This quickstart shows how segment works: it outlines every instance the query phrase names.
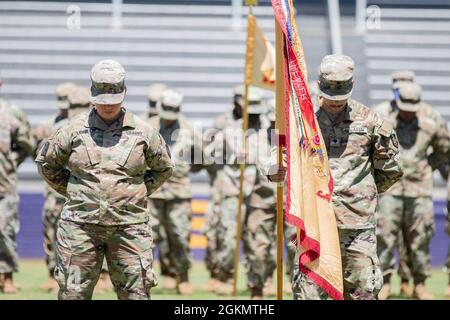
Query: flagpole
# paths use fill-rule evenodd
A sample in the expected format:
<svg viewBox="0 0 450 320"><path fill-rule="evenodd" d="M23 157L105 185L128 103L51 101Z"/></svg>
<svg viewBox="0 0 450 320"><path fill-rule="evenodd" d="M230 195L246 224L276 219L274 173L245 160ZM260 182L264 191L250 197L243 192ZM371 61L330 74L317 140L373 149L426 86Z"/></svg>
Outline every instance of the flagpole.
<svg viewBox="0 0 450 320"><path fill-rule="evenodd" d="M244 201L243 187L246 156L246 133L248 129L248 96L249 80L247 74L247 69L251 61L249 61L248 52L246 52L246 58L244 76L244 89L242 117L243 119L242 127L243 131L242 143L242 147L244 158L240 166L239 192L237 217L236 238L234 257L233 289L232 294L233 296L237 296L238 269L239 263L239 251L242 229L242 209ZM252 7L258 4L256 0L246 0L246 5L249 6L249 11L247 19L247 51L248 47L250 37L253 37L254 29L253 21L251 21L252 13Z"/></svg>
<svg viewBox="0 0 450 320"><path fill-rule="evenodd" d="M278 183L277 188L277 264L277 300L283 300L283 225L284 221L283 212L283 183ZM280 110L282 107L284 111L285 97L284 75L283 56L283 38L281 29L276 19L275 20L276 54L276 109ZM278 166L283 166L282 147L278 137L277 154L277 160ZM284 121L278 117L276 119L276 127L278 135L286 133L280 131L280 121Z"/></svg>

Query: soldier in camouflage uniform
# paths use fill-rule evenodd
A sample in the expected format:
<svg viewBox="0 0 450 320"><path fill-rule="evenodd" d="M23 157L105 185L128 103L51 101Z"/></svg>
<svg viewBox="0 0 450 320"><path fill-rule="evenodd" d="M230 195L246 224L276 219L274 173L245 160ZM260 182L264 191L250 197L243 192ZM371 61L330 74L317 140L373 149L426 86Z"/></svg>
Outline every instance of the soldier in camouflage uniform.
<svg viewBox="0 0 450 320"><path fill-rule="evenodd" d="M353 78L354 62L350 57L342 55L330 55L324 57L321 63L319 73L319 84L321 99L320 109L315 113L326 145L334 186L332 200L338 228L341 247L344 287L344 298L348 300L375 300L382 285L382 276L377 255L376 222L375 214L378 194L387 191L403 174L398 162L399 158L398 141L391 125L365 106L350 98L353 86ZM327 294L305 275L300 272L298 264L298 253L295 260L293 290L295 299L328 299ZM269 177L274 181L281 180L284 169L270 170L275 173Z"/></svg>
<svg viewBox="0 0 450 320"><path fill-rule="evenodd" d="M404 172L403 178L379 199L379 212L378 227L379 254L384 275L383 298L388 296L390 291L389 281L392 272L391 265L394 250L397 243L397 237L403 235L403 241L408 257L408 262L414 282L413 296L422 300L433 299L433 295L427 292L425 288L425 280L430 274L430 261L429 246L434 233L434 219L432 195L433 185L432 171L440 167L448 161L448 153L450 146L449 136L445 123L439 122L430 114L430 110L421 101L421 87L413 82L399 86L399 97L396 102L397 110L391 112L388 119L394 127L399 139L401 154L401 165ZM432 153L428 154L431 148ZM402 234L397 231L402 230Z"/></svg>
<svg viewBox="0 0 450 320"><path fill-rule="evenodd" d="M216 256L217 262L215 268L218 281L215 287L215 292L220 295L231 295L233 290L234 256L236 239L237 215L239 199L239 191L240 169L239 161L242 139L242 121L233 121L226 127L215 135L214 141L206 147L206 154L210 155L214 155L217 172L217 176L215 182L217 186L218 196L219 201L218 206L218 212L219 216L216 229ZM246 167L244 175L244 199L248 196L253 186L256 175L256 169L251 167ZM262 90L254 87L249 87L249 104L261 105L262 101ZM242 96L237 97L235 103L239 105L243 104ZM245 200L242 206L242 212L245 212Z"/></svg>
<svg viewBox="0 0 450 320"><path fill-rule="evenodd" d="M56 249L57 261L55 277L60 287L58 299L91 299L94 287L99 277L104 257L107 262L110 275L119 299L150 299L150 287L158 284L152 268L152 235L146 197L153 193L172 174L173 166L168 149L160 135L146 123L122 107L126 91L125 82L125 69L115 60L102 60L94 65L91 72L91 85L92 103L96 106L89 112L81 113L50 137L38 153L36 161L40 174L52 188L67 198L58 224Z"/></svg>
<svg viewBox="0 0 450 320"><path fill-rule="evenodd" d="M58 290L58 285L54 279L53 275L56 262L56 256L54 248L56 232L57 221L61 212L66 199L46 185L45 190L45 199L42 218L43 222L44 241L43 245L46 256L46 263L49 273L49 279L40 288L46 291L55 292ZM58 112L53 115L47 122L42 125L35 128L32 132L35 142L35 154L42 145L45 139L57 130L68 116L69 103L68 98L69 93L75 89L76 85L70 82L66 82L56 86L56 91Z"/></svg>
<svg viewBox="0 0 450 320"><path fill-rule="evenodd" d="M285 260L285 272L289 280L289 285L285 285L283 286L285 293L292 294L291 284L290 286L294 264L294 259L296 252L296 245L291 241L296 238L296 231L295 227L289 224L284 220L283 232L285 245L287 253L287 256ZM277 250L276 241L271 243L271 257L273 258L268 269L268 274L266 283L263 292L265 296L273 296L277 294L273 280L273 273L276 269L276 263ZM275 130L276 116L276 102L274 98L268 101L269 112L267 117L270 122L270 130ZM272 141L274 137L271 133L270 136L270 145L275 147L276 142ZM259 168L263 175L264 173L263 168ZM311 88L311 82L307 85ZM316 95L316 101L318 101L318 97ZM286 188L282 190L286 193ZM277 202L276 197L273 201ZM317 88L317 83L314 84Z"/></svg>
<svg viewBox="0 0 450 320"><path fill-rule="evenodd" d="M190 260L189 240L192 214L191 202L192 196L189 172L197 170L196 166L191 165L193 160L198 160L197 164L201 163L201 148L202 142L201 138L187 121L179 121L180 109L184 97L177 91L168 88L162 93L157 117L150 118L152 127L159 131L171 150L175 165L172 176L162 185L160 189L150 196L150 211L155 220L154 230L156 234L162 230L167 237L169 263L173 268L173 276L176 280L176 287L179 294L188 295L193 294L193 287L188 278L188 271L191 265ZM200 159L193 159L192 156L200 155Z"/></svg>
<svg viewBox="0 0 450 320"><path fill-rule="evenodd" d="M220 247L218 243L218 226L220 218L221 190L222 187L217 179L218 171L223 167L219 165L210 165L205 167L207 171L211 188L211 195L208 204L208 209L205 216L205 224L203 232L207 239L207 245L205 259L206 266L210 274L210 278L205 286L205 291L215 292L217 288L223 284L219 279L219 270L218 251ZM243 95L244 85L239 85L234 87L233 107L229 110L219 116L214 122L212 130L205 132L205 145L211 144L216 134L237 121L242 118L242 112L241 99Z"/></svg>
<svg viewBox="0 0 450 320"><path fill-rule="evenodd" d="M9 293L16 293L18 289L13 282L13 272L18 272L18 262L16 236L19 229L18 204L18 197L16 189L16 172L18 165L26 158L18 155L32 155L32 139L30 135L30 129L28 125L23 125L17 118L6 100L0 102L0 113L2 120L0 127L0 292Z"/></svg>
<svg viewBox="0 0 450 320"><path fill-rule="evenodd" d="M176 289L176 281L175 277L176 271L170 261L170 256L168 240L164 228L153 227L154 245L158 247L159 261L161 272L163 289L171 290ZM148 121L150 124L154 121L150 120L158 115L158 103L159 105L162 92L168 88L167 84L160 83L153 83L148 88L148 103L149 107L148 111L139 115L143 120ZM157 223L157 219L156 217L152 223ZM153 200L149 199L150 203Z"/></svg>
<svg viewBox="0 0 450 320"><path fill-rule="evenodd" d="M33 142L31 135L31 128L25 113L16 106L7 100L0 97L0 113L4 116L3 120L2 135L4 141L0 141L2 148L0 157L4 158L0 163L1 178L0 197L4 198L0 202L3 208L0 214L0 292L9 293L16 293L18 288L13 281L13 272L18 271L18 263L16 249L16 236L19 229L19 217L18 212L19 196L16 189L17 179L17 168L26 158L31 155L31 150L30 146ZM6 131L15 129L13 137ZM3 83L0 78L0 88ZM9 146L7 141L11 142Z"/></svg>
<svg viewBox="0 0 450 320"><path fill-rule="evenodd" d="M158 108L157 106L160 101L160 99L162 92L168 88L166 84L160 83L153 83L155 84L151 84L148 88L148 101L149 107L148 111L144 114L143 118L147 118L149 119L154 116L158 115Z"/></svg>
<svg viewBox="0 0 450 320"><path fill-rule="evenodd" d="M399 70L393 72L391 76L392 80L392 85L393 99L385 101L372 108L384 118L389 118L389 114L395 110L397 110L396 100L399 94L398 92L401 85L414 82L415 74L413 71L407 70ZM399 257L398 272L401 279L400 295L406 297L411 297L413 294L413 290L409 284L411 277L411 273L408 264L408 258L406 249L403 243L403 237L401 234L402 230L398 230L399 234L397 238L397 245ZM390 293L381 289L379 296L380 300L386 299ZM396 261L395 257L393 257L390 269L395 270ZM380 233L379 228L376 232Z"/></svg>
<svg viewBox="0 0 450 320"><path fill-rule="evenodd" d="M272 283L267 283L274 271L272 246L276 241L276 185L272 184L264 175L259 174L259 168L265 163L270 155L270 144L272 136L271 127L264 128L262 116L265 116L267 112L267 104L249 104L248 110L249 122L249 130L247 134L247 147L246 162L247 170L253 170L255 177L253 185L249 195L246 200L246 210L242 237L245 256L245 264L247 272L248 284L251 294L251 299L261 299L265 293L272 294L272 288L266 289L272 285Z"/></svg>

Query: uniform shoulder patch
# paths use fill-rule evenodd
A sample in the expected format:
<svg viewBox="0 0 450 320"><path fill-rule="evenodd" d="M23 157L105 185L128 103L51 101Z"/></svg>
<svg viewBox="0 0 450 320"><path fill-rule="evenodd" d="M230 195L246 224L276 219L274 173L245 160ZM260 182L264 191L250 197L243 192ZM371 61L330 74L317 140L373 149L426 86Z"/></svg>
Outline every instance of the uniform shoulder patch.
<svg viewBox="0 0 450 320"><path fill-rule="evenodd" d="M50 145L49 141L46 141L43 147L42 147L40 155L44 157L45 157L48 151Z"/></svg>
<svg viewBox="0 0 450 320"><path fill-rule="evenodd" d="M385 120L383 120L381 124L381 125L378 130L379 134L385 136L385 137L389 137L392 133L393 129L392 125L387 121Z"/></svg>

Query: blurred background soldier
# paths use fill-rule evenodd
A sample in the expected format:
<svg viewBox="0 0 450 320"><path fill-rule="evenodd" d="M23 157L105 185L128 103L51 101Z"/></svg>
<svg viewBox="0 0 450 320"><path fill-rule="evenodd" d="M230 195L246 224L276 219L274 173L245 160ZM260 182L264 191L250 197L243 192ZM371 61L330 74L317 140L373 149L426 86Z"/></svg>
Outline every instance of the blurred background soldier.
<svg viewBox="0 0 450 320"><path fill-rule="evenodd" d="M390 113L398 109L396 104L399 94L398 92L401 85L411 83L413 83L415 78L415 72L408 70L400 70L394 71L391 75L392 83L392 88L393 98L377 105L372 109L386 119L389 119ZM408 264L408 258L404 242L403 231L398 229L399 235L397 238L397 249L399 257L398 269L398 273L401 279L400 294L401 296L410 297L413 295L413 290L409 283L411 279L411 273ZM393 256L389 270L395 270L396 264L396 258ZM379 299L384 299L385 290L382 290L379 295ZM378 233L382 232L378 227L377 232Z"/></svg>
<svg viewBox="0 0 450 320"><path fill-rule="evenodd" d="M19 220L18 211L19 197L16 189L17 181L17 168L28 156L32 155L33 142L30 125L24 112L4 98L0 97L0 113L2 118L0 141L0 232L0 292L11 294L17 293L19 287L14 284L13 277L13 272L18 272L18 262L16 236L19 230ZM0 90L3 83L0 78Z"/></svg>
<svg viewBox="0 0 450 320"><path fill-rule="evenodd" d="M296 236L296 231L295 227L289 224L284 219L284 224L283 228L285 247L286 245L287 256L285 259L285 274L289 277L288 285L283 286L284 291L289 294L292 293L291 282L295 253L296 255L296 245L292 241ZM277 250L276 241L271 243L271 257L273 257L272 261L270 262L271 266L268 270L268 277L263 292L264 296L269 296L276 295L276 291L273 279L273 273L276 269L276 258ZM275 133L276 113L276 100L271 98L268 102L268 113L267 117L270 122L269 135L269 143L271 147L276 146L277 144ZM265 174L264 169L261 169L262 174ZM311 88L312 82L307 85ZM278 199L274 198L275 205ZM317 81L313 84L317 87ZM286 187L282 190L286 193Z"/></svg>
<svg viewBox="0 0 450 320"><path fill-rule="evenodd" d="M249 121L248 122L247 142L246 161L247 172L251 171L255 176L254 183L246 202L246 212L244 220L243 235L242 237L245 256L245 263L247 271L248 285L252 299L262 299L264 294L263 290L266 284L272 288L266 289L267 294L273 294L274 292L272 282L266 283L273 272L273 260L271 247L276 241L275 229L276 223L276 186L272 183L264 176L260 175L257 169L263 164L270 155L270 146L271 128L264 128L262 116L267 116L267 105L264 103L253 104L249 103L248 112Z"/></svg>
<svg viewBox="0 0 450 320"><path fill-rule="evenodd" d="M175 276L176 272L171 264L168 240L164 228L160 228L154 227L154 246L158 248L159 262L161 271L161 275L163 278L162 285L164 289L172 290L176 288L176 281ZM139 115L143 120L147 121L151 124L157 122L150 119L158 115L158 110L162 92L168 88L167 84L159 83L153 83L148 88L148 102L149 110ZM156 217L152 217L153 219L152 223L158 224ZM153 199L149 199L150 203Z"/></svg>
<svg viewBox="0 0 450 320"><path fill-rule="evenodd" d="M308 88L312 103L313 103L314 111L316 112L320 107L320 91L318 86L317 81L310 81L308 84Z"/></svg>
<svg viewBox="0 0 450 320"><path fill-rule="evenodd" d="M442 124L430 115L430 111L421 102L421 89L419 85L412 83L406 83L399 86L398 95L395 105L398 109L393 109L389 114L389 120L393 125L398 136L401 153L400 161L404 174L400 181L380 197L379 204L378 235L378 249L385 283L380 294L380 299L386 299L390 294L390 286L391 268L394 250L399 236L403 236L404 244L408 258L408 262L414 282L413 297L423 300L433 299L433 296L425 289L425 280L430 274L430 264L429 245L434 233L434 219L432 195L433 186L432 171L447 162L450 145L448 132L442 128ZM397 231L402 229L402 235ZM428 154L431 147L432 153Z"/></svg>
<svg viewBox="0 0 450 320"><path fill-rule="evenodd" d="M215 292L217 285L222 284L219 280L218 258L218 252L221 246L218 245L218 226L220 218L221 188L220 181L217 180L218 172L224 166L213 164L205 167L209 177L209 182L211 189L211 194L208 203L208 208L205 217L205 224L202 231L207 239L207 244L205 258L206 267L210 273L210 278L205 286L205 290L211 292ZM213 143L214 138L217 133L241 119L242 113L241 99L243 95L244 85L238 85L233 88L233 104L232 108L219 116L214 122L212 130L205 132L204 141L205 145Z"/></svg>
<svg viewBox="0 0 450 320"><path fill-rule="evenodd" d="M51 188L46 183L45 190L45 199L42 216L44 239L43 245L46 258L46 263L49 274L49 278L41 287L43 290L57 293L58 286L53 274L56 263L55 245L56 225L66 199ZM56 86L56 94L58 111L45 123L37 127L32 131L35 141L35 154L42 146L43 142L61 126L65 124L68 117L69 104L68 95L78 87L73 82L66 82Z"/></svg>
<svg viewBox="0 0 450 320"><path fill-rule="evenodd" d="M190 176L190 172L196 169L192 157L201 153L201 147L202 143L201 136L197 135L192 127L185 121L179 121L180 110L183 100L182 94L172 89L167 89L162 93L157 117L150 118L152 127L158 130L170 148L175 165L172 176L154 193L150 197L149 207L152 215L156 220L154 226L154 232L158 233L162 228L167 237L169 262L172 267L176 281L176 288L179 294L186 295L192 294L194 289L189 281L188 272L191 265L190 258L189 240L192 214L192 208L191 204L192 196Z"/></svg>
<svg viewBox="0 0 450 320"><path fill-rule="evenodd" d="M168 88L166 84L160 83L155 83L148 86L148 102L149 110L139 115L142 119L148 119L158 114L157 105L160 100L161 94L162 92Z"/></svg>
<svg viewBox="0 0 450 320"><path fill-rule="evenodd" d="M17 178L16 173L17 168L24 160L26 155L32 155L33 144L29 125L20 122L15 115L15 112L5 99L0 102L0 114L2 120L0 126L0 291L8 294L17 293L18 288L13 281L13 272L18 272L18 262L16 236L19 229L18 204L18 197L16 189Z"/></svg>
<svg viewBox="0 0 450 320"><path fill-rule="evenodd" d="M212 154L209 150L214 150L217 158L222 156L223 165L218 165L216 182L219 189L218 199L220 199L218 212L220 213L217 226L217 275L218 281L215 287L215 292L220 295L231 295L233 290L233 279L234 269L233 262L235 250L236 238L237 216L239 197L239 191L240 169L239 160L241 156L242 134L242 121L232 121L221 131L217 133L213 142L207 148L208 154ZM256 168L247 167L244 174L244 200L249 195L254 183L256 175ZM249 87L248 94L248 99L249 105L262 105L263 93L261 89L254 87ZM243 106L243 97L239 94L235 100L235 106ZM242 212L245 213L245 200L242 205Z"/></svg>
<svg viewBox="0 0 450 320"><path fill-rule="evenodd" d="M36 144L36 151L42 145L42 141L48 137L53 131L54 125L60 121L68 118L68 111L69 107L68 96L71 91L76 88L76 84L71 82L65 82L58 85L55 90L57 101L57 105L58 111L52 115L48 121L41 125L37 127L32 131Z"/></svg>
<svg viewBox="0 0 450 320"><path fill-rule="evenodd" d="M391 73L393 98L390 100L385 101L373 107L374 111L375 111L385 118L389 118L390 114L398 109L397 105L397 101L399 97L399 88L404 84L409 84L414 82L415 74L413 71L405 70L399 70Z"/></svg>

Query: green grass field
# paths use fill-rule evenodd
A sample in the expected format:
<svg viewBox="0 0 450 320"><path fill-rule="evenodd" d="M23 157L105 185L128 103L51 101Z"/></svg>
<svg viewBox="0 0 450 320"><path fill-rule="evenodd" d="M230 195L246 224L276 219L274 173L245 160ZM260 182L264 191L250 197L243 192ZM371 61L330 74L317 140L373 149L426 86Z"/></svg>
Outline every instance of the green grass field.
<svg viewBox="0 0 450 320"><path fill-rule="evenodd" d="M56 295L43 292L38 288L46 279L47 273L45 265L42 260L21 260L20 271L15 277L16 282L22 287L20 293L13 295L0 294L0 300L10 299L35 300L53 300L57 298ZM207 292L203 288L208 279L208 274L203 263L194 262L190 277L196 289L194 295L188 297L177 295L176 292L164 290L157 287L152 290L152 299L157 300L194 299L223 299L223 298ZM441 270L434 269L432 277L427 282L427 286L430 291L434 293L437 299L444 299L443 292L446 287L448 282L448 275ZM249 293L246 289L246 284L245 273L241 265L238 286L238 295L235 299L249 299ZM115 293L111 292L109 293L93 295L95 300L101 300L116 299ZM399 280L397 277L393 279L393 293L399 292ZM285 294L284 299L288 300L292 299L291 295ZM158 270L158 264L155 269ZM393 298L399 298L397 295Z"/></svg>

